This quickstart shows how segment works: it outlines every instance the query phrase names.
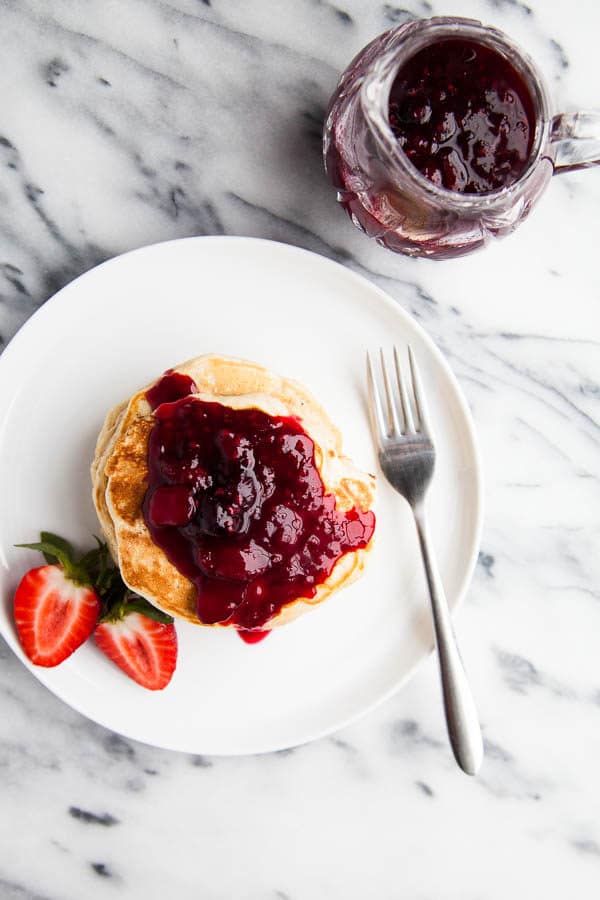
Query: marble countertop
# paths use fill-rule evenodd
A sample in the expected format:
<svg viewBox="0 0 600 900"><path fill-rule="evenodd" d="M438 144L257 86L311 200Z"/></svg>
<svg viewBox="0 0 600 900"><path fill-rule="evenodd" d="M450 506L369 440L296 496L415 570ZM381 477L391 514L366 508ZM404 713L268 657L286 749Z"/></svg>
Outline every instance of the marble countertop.
<svg viewBox="0 0 600 900"><path fill-rule="evenodd" d="M3 900L74 900L116 897L221 900L503 900L597 896L600 873L600 669L599 443L600 170L557 177L519 233L472 257L439 264L396 257L363 238L342 215L320 168L320 132L324 108L340 72L357 50L381 30L412 16L443 13L476 16L509 32L534 56L553 90L557 108L569 110L597 105L599 6L590 0L566 7L557 0L404 0L404 6L355 0L86 0L3 0L0 135L0 341L5 344L30 314L62 285L100 261L142 244L193 234L242 234L286 241L338 259L384 288L427 329L453 366L474 413L486 472L486 517L479 567L456 623L479 706L488 754L479 778L468 779L454 766L445 737L435 660L431 657L398 695L341 733L295 750L261 757L207 758L161 751L122 738L79 716L43 688L0 640L0 894Z"/></svg>

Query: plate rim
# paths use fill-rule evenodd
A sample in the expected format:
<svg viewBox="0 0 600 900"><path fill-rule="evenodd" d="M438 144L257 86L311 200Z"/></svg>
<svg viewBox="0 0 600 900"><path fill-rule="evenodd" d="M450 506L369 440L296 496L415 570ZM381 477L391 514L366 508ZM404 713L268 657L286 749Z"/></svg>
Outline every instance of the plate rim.
<svg viewBox="0 0 600 900"><path fill-rule="evenodd" d="M368 278L340 262L317 252L292 244L267 238L239 235L197 235L155 242L131 249L111 257L85 271L66 284L40 305L26 320L9 341L0 355L0 380L2 380L7 358L11 359L32 326L37 328L40 320L52 314L57 304L65 301L63 295L98 270L116 264L129 257L151 253L160 248L199 242L235 243L250 246L262 245L273 246L292 255L316 257L319 263L341 271L361 288L373 292L384 305L417 332L430 353L441 366L446 379L450 384L461 412L473 466L472 488L473 494L474 525L463 574L450 611L453 617L462 603L474 573L481 544L484 515L484 476L482 458L476 434L474 419L459 382L441 350L423 326L397 300ZM299 741L266 747L255 741L253 746L235 750L206 750L186 748L172 744L166 739L158 742L140 737L127 727L116 729L101 715L91 714L64 696L62 689L49 684L44 678L46 670L34 666L25 655L14 635L6 633L0 619L0 633L12 651L43 687L76 712L110 731L149 746L176 752L228 757L264 754L302 746L337 732L367 715L400 691L416 673L419 668L433 653L435 646L433 639L429 647L403 674L400 678L379 696L339 719L332 719L329 725L311 731ZM0 410L0 427L12 405L12 399L19 386L15 384L14 392L8 392ZM9 568L5 561L0 561L4 568ZM384 477L379 468L378 477Z"/></svg>

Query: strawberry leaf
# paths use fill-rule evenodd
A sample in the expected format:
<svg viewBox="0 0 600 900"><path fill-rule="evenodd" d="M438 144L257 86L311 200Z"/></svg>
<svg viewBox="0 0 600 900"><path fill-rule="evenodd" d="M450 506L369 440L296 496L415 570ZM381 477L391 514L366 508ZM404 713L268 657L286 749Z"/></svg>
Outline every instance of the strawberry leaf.
<svg viewBox="0 0 600 900"><path fill-rule="evenodd" d="M132 593L126 600L124 606L125 616L130 613L137 612L157 622L165 624L172 624L174 620L173 617L156 608L143 598Z"/></svg>
<svg viewBox="0 0 600 900"><path fill-rule="evenodd" d="M130 591L126 588L124 593L113 605L109 607L104 615L100 619L101 622L115 622L123 619L132 613L140 613L148 618L163 624L172 624L174 620L171 616L163 612L155 607L143 598Z"/></svg>
<svg viewBox="0 0 600 900"><path fill-rule="evenodd" d="M71 544L65 539L55 534L43 530L40 534L40 541L47 544L52 544L56 549L61 550L73 563L75 560L75 553ZM50 559L46 559L47 562L52 562L55 560ZM53 554L47 554L50 556Z"/></svg>
<svg viewBox="0 0 600 900"><path fill-rule="evenodd" d="M74 547L69 542L59 536L49 532L41 532L39 542L15 545L22 548L36 550L42 553L47 563L61 565L69 579L77 584L90 585L94 587L101 600L103 611L100 621L117 621L125 617L130 613L137 612L160 623L169 624L173 623L173 618L155 607L143 598L131 591L123 580L119 568L114 565L106 543L95 537L97 546L86 553L76 562Z"/></svg>
<svg viewBox="0 0 600 900"><path fill-rule="evenodd" d="M42 553L47 563L52 564L59 563L63 568L67 577L76 584L87 585L91 583L87 573L78 565L73 560L69 553L52 541L41 541L36 543L17 544L16 547L28 549L36 550Z"/></svg>
<svg viewBox="0 0 600 900"><path fill-rule="evenodd" d="M81 566L92 572L96 571L100 567L101 557L101 552L99 548L93 548L93 549L84 554L79 561Z"/></svg>
<svg viewBox="0 0 600 900"><path fill-rule="evenodd" d="M89 572L97 589L101 594L109 566L109 554L107 545L101 541L95 536L94 538L97 544L97 546L86 553L80 560L79 564Z"/></svg>

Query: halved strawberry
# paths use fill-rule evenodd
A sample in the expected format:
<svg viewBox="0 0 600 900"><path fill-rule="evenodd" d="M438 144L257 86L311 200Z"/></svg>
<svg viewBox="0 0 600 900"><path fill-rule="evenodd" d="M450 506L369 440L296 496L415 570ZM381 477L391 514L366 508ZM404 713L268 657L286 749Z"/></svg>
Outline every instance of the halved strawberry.
<svg viewBox="0 0 600 900"><path fill-rule="evenodd" d="M63 566L51 564L39 567L28 571L19 584L14 599L14 617L19 637L24 650L31 661L37 665L47 667L56 666L73 653L91 634L100 614L101 602L95 590L88 585L77 583L68 577Z"/></svg>
<svg viewBox="0 0 600 900"><path fill-rule="evenodd" d="M94 632L94 639L97 646L130 677L142 686L150 690L162 690L170 682L177 663L177 638L174 625L158 621L139 612L127 612L125 607L125 614L122 618L102 620L97 626Z"/></svg>
<svg viewBox="0 0 600 900"><path fill-rule="evenodd" d="M55 666L70 654L95 631L95 641L99 648L136 682L151 690L160 690L169 683L176 665L177 655L177 639L172 618L129 589L123 580L119 569L112 564L107 545L96 538L97 547L79 557L70 543L52 532L40 532L40 542L16 545L43 553L48 565L32 570L25 575L16 592L14 606L15 619L20 638L27 655L38 665Z"/></svg>

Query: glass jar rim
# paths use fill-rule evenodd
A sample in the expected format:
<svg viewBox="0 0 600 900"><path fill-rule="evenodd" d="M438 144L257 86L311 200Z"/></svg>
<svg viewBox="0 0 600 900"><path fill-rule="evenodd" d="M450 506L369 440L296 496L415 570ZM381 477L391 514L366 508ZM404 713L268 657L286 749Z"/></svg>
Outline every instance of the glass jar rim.
<svg viewBox="0 0 600 900"><path fill-rule="evenodd" d="M409 179L415 187L447 208L466 209L480 209L502 202L521 189L535 171L548 141L551 121L548 95L544 82L530 57L503 32L491 26L485 26L479 20L455 17L433 17L411 21L390 30L388 45L365 76L360 89L360 104L366 119L370 123L374 136L390 167ZM526 168L515 182L496 190L479 194L464 194L435 184L419 171L402 150L389 122L388 109L390 91L399 67L421 49L442 38L468 38L499 53L517 69L530 91L536 116L536 124L533 144ZM395 36L402 40L394 46Z"/></svg>

